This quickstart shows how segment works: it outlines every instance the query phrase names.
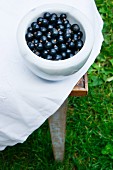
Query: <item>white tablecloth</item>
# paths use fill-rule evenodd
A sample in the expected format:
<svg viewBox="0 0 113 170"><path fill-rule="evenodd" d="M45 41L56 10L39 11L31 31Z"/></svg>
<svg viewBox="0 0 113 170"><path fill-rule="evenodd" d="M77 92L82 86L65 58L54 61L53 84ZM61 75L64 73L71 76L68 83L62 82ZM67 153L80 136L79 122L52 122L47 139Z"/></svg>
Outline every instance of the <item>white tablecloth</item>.
<svg viewBox="0 0 113 170"><path fill-rule="evenodd" d="M17 143L24 142L31 133L43 124L45 120L55 112L61 105L68 96L75 85L81 77L85 74L96 58L100 52L101 47L103 40L102 32L103 22L98 12L93 0L56 0L18 0L0 0L0 150L2 150L7 146L11 146ZM30 10L40 5L46 3L56 2L68 4L74 6L79 9L84 13L85 13L90 20L93 26L95 33L95 41L93 49L91 55L86 63L78 72L64 80L63 81L53 82L43 80L36 76L25 66L22 58L18 50L16 38L16 33L18 25L22 17Z"/></svg>

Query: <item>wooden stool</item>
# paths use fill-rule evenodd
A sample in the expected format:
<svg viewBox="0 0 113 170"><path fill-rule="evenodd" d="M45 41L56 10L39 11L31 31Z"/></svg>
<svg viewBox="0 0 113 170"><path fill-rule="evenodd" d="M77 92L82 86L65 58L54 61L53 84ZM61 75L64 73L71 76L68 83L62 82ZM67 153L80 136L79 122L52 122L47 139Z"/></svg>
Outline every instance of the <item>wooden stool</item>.
<svg viewBox="0 0 113 170"><path fill-rule="evenodd" d="M49 123L50 130L52 143L53 151L55 160L58 161L63 161L64 157L65 147L65 142L66 126L66 120L67 104L67 98L65 101L59 109L48 119ZM87 74L85 74L79 81L73 89L70 95L71 96L83 96L87 95L88 91L88 83Z"/></svg>

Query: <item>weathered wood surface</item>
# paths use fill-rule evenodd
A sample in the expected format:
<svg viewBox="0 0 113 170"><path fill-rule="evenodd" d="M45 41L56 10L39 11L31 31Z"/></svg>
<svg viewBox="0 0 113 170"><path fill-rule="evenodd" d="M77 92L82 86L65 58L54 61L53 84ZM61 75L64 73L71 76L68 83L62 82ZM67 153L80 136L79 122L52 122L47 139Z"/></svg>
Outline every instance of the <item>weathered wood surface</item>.
<svg viewBox="0 0 113 170"><path fill-rule="evenodd" d="M65 144L65 138L66 124L66 120L67 104L67 99L63 104L58 110L58 111L49 118L49 124L51 136L53 151L54 156L55 160L59 161L63 161L64 156Z"/></svg>
<svg viewBox="0 0 113 170"><path fill-rule="evenodd" d="M67 103L67 98L66 100L63 104L58 110L57 112L52 115L49 119L49 124L51 136L53 151L54 157L56 161L63 161L65 150L65 139L66 123L66 119ZM87 95L88 91L88 81L87 74L85 74L79 81L73 89L70 95L71 96L83 96Z"/></svg>
<svg viewBox="0 0 113 170"><path fill-rule="evenodd" d="M87 95L88 91L88 78L86 73L78 82L75 86L70 94L70 96L83 96Z"/></svg>

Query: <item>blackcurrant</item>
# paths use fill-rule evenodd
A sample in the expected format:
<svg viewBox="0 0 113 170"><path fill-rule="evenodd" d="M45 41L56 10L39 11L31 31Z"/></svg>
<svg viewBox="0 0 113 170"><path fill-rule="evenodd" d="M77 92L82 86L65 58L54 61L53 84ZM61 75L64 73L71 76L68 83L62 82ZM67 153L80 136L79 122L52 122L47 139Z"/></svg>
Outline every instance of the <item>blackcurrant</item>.
<svg viewBox="0 0 113 170"><path fill-rule="evenodd" d="M69 57L71 53L71 50L69 49L66 50L67 57Z"/></svg>
<svg viewBox="0 0 113 170"><path fill-rule="evenodd" d="M83 37L83 33L80 31L76 34L78 35L78 39L81 39Z"/></svg>
<svg viewBox="0 0 113 170"><path fill-rule="evenodd" d="M62 52L61 55L62 55L62 59L66 59L67 54L65 53L67 52Z"/></svg>
<svg viewBox="0 0 113 170"><path fill-rule="evenodd" d="M76 42L78 39L78 35L77 34L73 34L72 37L72 41Z"/></svg>
<svg viewBox="0 0 113 170"><path fill-rule="evenodd" d="M59 49L57 45L54 45L54 48L58 53Z"/></svg>
<svg viewBox="0 0 113 170"><path fill-rule="evenodd" d="M60 19L63 20L67 18L67 15L63 13L60 15Z"/></svg>
<svg viewBox="0 0 113 170"><path fill-rule="evenodd" d="M40 43L41 42L45 43L47 41L47 37L46 36L42 36L40 39Z"/></svg>
<svg viewBox="0 0 113 170"><path fill-rule="evenodd" d="M67 47L66 44L61 44L59 47L60 51L66 51Z"/></svg>
<svg viewBox="0 0 113 170"><path fill-rule="evenodd" d="M72 33L71 29L67 28L64 30L65 34L71 34Z"/></svg>
<svg viewBox="0 0 113 170"><path fill-rule="evenodd" d="M48 40L51 40L52 37L50 32L48 34L47 32L47 36L46 34Z"/></svg>
<svg viewBox="0 0 113 170"><path fill-rule="evenodd" d="M71 34L65 34L64 37L67 41L70 37L71 39Z"/></svg>
<svg viewBox="0 0 113 170"><path fill-rule="evenodd" d="M43 19L42 22L42 26L47 27L48 25L48 20L47 19Z"/></svg>
<svg viewBox="0 0 113 170"><path fill-rule="evenodd" d="M40 17L37 19L37 22L40 26L42 23L43 19L44 18Z"/></svg>
<svg viewBox="0 0 113 170"><path fill-rule="evenodd" d="M49 12L45 12L47 13L44 13L44 17L45 19L49 19L51 15Z"/></svg>
<svg viewBox="0 0 113 170"><path fill-rule="evenodd" d="M50 17L50 20L49 20L52 25L55 25L57 20L55 17Z"/></svg>
<svg viewBox="0 0 113 170"><path fill-rule="evenodd" d="M52 39L51 42L54 46L55 45L57 44L57 40L56 39Z"/></svg>
<svg viewBox="0 0 113 170"><path fill-rule="evenodd" d="M69 21L68 20L64 20L63 25L64 23L65 28L68 23L69 25Z"/></svg>
<svg viewBox="0 0 113 170"><path fill-rule="evenodd" d="M63 31L58 31L59 36L60 35L63 35Z"/></svg>
<svg viewBox="0 0 113 170"><path fill-rule="evenodd" d="M53 57L51 55L47 55L45 59L49 60L53 60Z"/></svg>
<svg viewBox="0 0 113 170"><path fill-rule="evenodd" d="M50 42L46 42L45 45L46 50L47 49L51 49L52 47L52 43Z"/></svg>
<svg viewBox="0 0 113 170"><path fill-rule="evenodd" d="M54 49L50 49L50 55L52 55L54 57L56 55L57 51Z"/></svg>
<svg viewBox="0 0 113 170"><path fill-rule="evenodd" d="M49 23L48 27L48 31L51 31L53 29L53 25L50 25Z"/></svg>
<svg viewBox="0 0 113 170"><path fill-rule="evenodd" d="M80 30L80 26L79 28L78 24L73 24L71 27L72 31L75 33L79 32Z"/></svg>
<svg viewBox="0 0 113 170"><path fill-rule="evenodd" d="M59 25L58 27L58 31L59 30L63 31L65 27L63 25Z"/></svg>
<svg viewBox="0 0 113 170"><path fill-rule="evenodd" d="M27 32L29 32L33 33L33 28L32 27L28 27Z"/></svg>
<svg viewBox="0 0 113 170"><path fill-rule="evenodd" d="M55 59L56 60L62 60L62 55L58 54L56 54Z"/></svg>
<svg viewBox="0 0 113 170"><path fill-rule="evenodd" d="M34 46L37 46L39 41L36 39L33 40Z"/></svg>
<svg viewBox="0 0 113 170"><path fill-rule="evenodd" d="M36 25L32 26L34 32L39 30L40 28L38 24L34 24Z"/></svg>
<svg viewBox="0 0 113 170"><path fill-rule="evenodd" d="M52 12L51 17L53 17L57 19L58 18L57 14L53 13Z"/></svg>
<svg viewBox="0 0 113 170"><path fill-rule="evenodd" d="M32 42L28 42L28 46L32 51L34 48L34 44Z"/></svg>
<svg viewBox="0 0 113 170"><path fill-rule="evenodd" d="M58 25L62 25L63 24L61 20L59 19L58 19L56 24Z"/></svg>
<svg viewBox="0 0 113 170"><path fill-rule="evenodd" d="M41 27L40 30L42 33L46 33L47 31L48 30L44 27Z"/></svg>
<svg viewBox="0 0 113 170"><path fill-rule="evenodd" d="M35 35L35 36L38 40L42 35L42 32L41 31L37 31Z"/></svg>
<svg viewBox="0 0 113 170"><path fill-rule="evenodd" d="M36 46L37 50L42 51L43 49L43 44L42 43L38 43L37 48Z"/></svg>
<svg viewBox="0 0 113 170"><path fill-rule="evenodd" d="M76 43L76 47L78 50L82 50L81 49L83 46L83 41L82 40L78 40Z"/></svg>
<svg viewBox="0 0 113 170"><path fill-rule="evenodd" d="M64 41L64 37L63 36L59 36L57 40L58 40L58 43L63 43Z"/></svg>
<svg viewBox="0 0 113 170"><path fill-rule="evenodd" d="M64 26L67 28L71 28L71 23L70 25L69 23Z"/></svg>
<svg viewBox="0 0 113 170"><path fill-rule="evenodd" d="M33 34L29 32L28 32L25 37L26 39L26 41L31 41L33 38Z"/></svg>
<svg viewBox="0 0 113 170"><path fill-rule="evenodd" d="M75 43L71 41L69 44L69 48L71 49L75 49Z"/></svg>
<svg viewBox="0 0 113 170"><path fill-rule="evenodd" d="M54 37L54 38L58 36L58 30L54 28L53 27L52 33L52 37Z"/></svg>
<svg viewBox="0 0 113 170"><path fill-rule="evenodd" d="M32 22L31 27L35 27L33 26L37 25L37 22Z"/></svg>
<svg viewBox="0 0 113 170"><path fill-rule="evenodd" d="M44 58L46 58L48 54L48 52L49 51L45 50L43 51L41 56Z"/></svg>

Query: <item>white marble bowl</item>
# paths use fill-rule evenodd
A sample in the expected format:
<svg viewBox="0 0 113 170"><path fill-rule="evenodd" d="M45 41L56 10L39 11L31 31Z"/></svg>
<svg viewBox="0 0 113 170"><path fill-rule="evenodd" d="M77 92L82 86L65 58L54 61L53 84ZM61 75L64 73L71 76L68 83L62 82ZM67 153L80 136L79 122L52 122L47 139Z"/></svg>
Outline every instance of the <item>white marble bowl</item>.
<svg viewBox="0 0 113 170"><path fill-rule="evenodd" d="M25 62L30 70L35 74L40 77L49 80L54 80L52 81L62 80L68 76L73 74L76 72L84 65L88 58L91 52L93 46L94 38L93 28L88 19L82 12L75 8L62 4L48 4L46 5L38 6L38 7L30 11L21 21L18 27L17 34L17 40L20 52L25 61ZM82 49L74 56L71 58L64 60L54 61L50 61L37 56L30 50L26 43L25 36L27 29L33 21L35 21L38 17L43 16L44 12L46 12L47 11L52 13L56 12L59 16L62 13L66 13L71 24L78 23L84 35L83 37L84 45Z"/></svg>

